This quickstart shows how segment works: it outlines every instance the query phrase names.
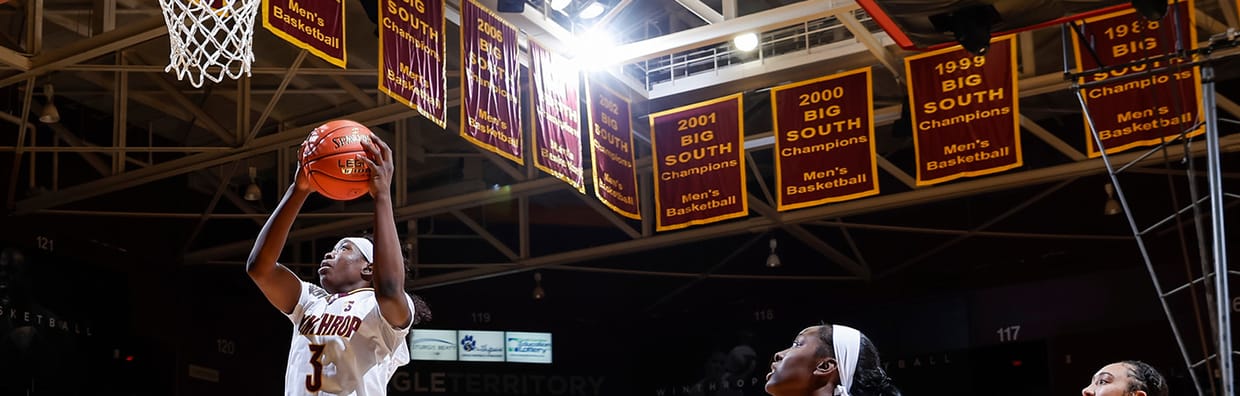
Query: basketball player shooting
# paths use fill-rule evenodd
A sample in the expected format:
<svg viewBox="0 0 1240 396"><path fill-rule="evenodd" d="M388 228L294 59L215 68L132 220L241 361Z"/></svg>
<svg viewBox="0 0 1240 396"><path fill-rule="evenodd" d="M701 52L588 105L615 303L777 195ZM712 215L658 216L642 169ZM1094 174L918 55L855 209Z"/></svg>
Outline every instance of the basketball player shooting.
<svg viewBox="0 0 1240 396"><path fill-rule="evenodd" d="M356 156L370 168L369 192L374 202L374 240L358 237L344 237L325 255L318 270L320 285L300 281L292 271L277 262L294 220L307 198L315 190L300 166L294 181L258 235L246 265L247 272L269 301L292 321L292 338L284 383L286 395L348 395L365 396L386 394L387 383L399 367L408 363L410 359L406 336L411 326L430 319L430 311L422 300L404 292L405 268L396 230L390 190L393 173L392 151L384 142L371 135L361 143L366 151Z"/></svg>

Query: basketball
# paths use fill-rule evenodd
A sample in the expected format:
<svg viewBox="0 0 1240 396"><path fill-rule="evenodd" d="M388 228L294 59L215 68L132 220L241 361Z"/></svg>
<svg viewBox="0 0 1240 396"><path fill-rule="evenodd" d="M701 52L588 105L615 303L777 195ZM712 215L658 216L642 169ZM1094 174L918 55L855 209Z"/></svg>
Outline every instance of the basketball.
<svg viewBox="0 0 1240 396"><path fill-rule="evenodd" d="M354 199L369 192L368 181L371 175L370 170L365 162L357 158L358 154L367 155L361 141L369 141L374 135L367 127L351 120L332 120L312 130L303 145L300 157L301 167L314 189L322 195L331 199L344 201Z"/></svg>

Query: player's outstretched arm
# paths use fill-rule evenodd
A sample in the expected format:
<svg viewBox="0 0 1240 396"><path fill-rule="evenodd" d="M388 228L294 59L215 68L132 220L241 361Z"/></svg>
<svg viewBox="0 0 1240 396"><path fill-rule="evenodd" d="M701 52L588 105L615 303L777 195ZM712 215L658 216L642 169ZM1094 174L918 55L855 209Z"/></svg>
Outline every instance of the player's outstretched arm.
<svg viewBox="0 0 1240 396"><path fill-rule="evenodd" d="M404 328L410 325L411 318L409 305L404 288L405 272L403 255L401 251L392 208L391 183L394 171L392 151L386 143L376 137L369 141L363 141L362 145L370 156L358 156L371 168L370 192L375 202L375 219L373 281L380 312L390 325L396 328Z"/></svg>
<svg viewBox="0 0 1240 396"><path fill-rule="evenodd" d="M299 299L301 287L299 279L289 270L276 262L286 242L289 231L296 216L313 189L299 168L294 177L295 182L287 190L274 212L268 219L256 239L246 265L246 271L274 307L287 314L292 313Z"/></svg>

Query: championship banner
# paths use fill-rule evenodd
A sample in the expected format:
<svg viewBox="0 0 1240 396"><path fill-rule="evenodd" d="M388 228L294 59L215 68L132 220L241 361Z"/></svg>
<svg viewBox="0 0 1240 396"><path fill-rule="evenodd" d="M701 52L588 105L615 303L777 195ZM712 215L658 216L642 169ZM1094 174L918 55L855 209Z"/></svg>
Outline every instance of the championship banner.
<svg viewBox="0 0 1240 396"><path fill-rule="evenodd" d="M397 101L417 110L422 115L442 128L446 128L446 63L444 58L446 51L444 30L445 22L443 0L385 0L380 4L379 15L380 27L379 38L378 89Z"/></svg>
<svg viewBox="0 0 1240 396"><path fill-rule="evenodd" d="M521 124L518 30L490 10L480 5L474 0L468 0L461 3L461 46L462 80L461 137L489 151L493 152L524 166Z"/></svg>
<svg viewBox="0 0 1240 396"><path fill-rule="evenodd" d="M743 115L741 111L741 93L649 115L652 137L657 231L673 230L748 215L743 140Z"/></svg>
<svg viewBox="0 0 1240 396"><path fill-rule="evenodd" d="M631 109L628 101L603 86L587 83L587 104L590 124L589 133L592 162L592 173L595 196L604 204L620 215L636 220L641 219L638 201L638 185L636 175L635 156L631 123Z"/></svg>
<svg viewBox="0 0 1240 396"><path fill-rule="evenodd" d="M1013 34L992 39L986 56L976 56L957 46L908 57L905 62L916 156L916 186L926 186L960 178L991 174L1022 166L1020 142L1018 88L1015 68L1016 52Z"/></svg>
<svg viewBox="0 0 1240 396"><path fill-rule="evenodd" d="M879 194L874 138L872 72L870 67L771 88L771 102L775 134L777 202L777 210L784 211Z"/></svg>
<svg viewBox="0 0 1240 396"><path fill-rule="evenodd" d="M304 49L334 65L345 68L347 59L345 44L345 8L342 0L319 1L295 0L280 1L262 0L263 26L275 35L299 47Z"/></svg>
<svg viewBox="0 0 1240 396"><path fill-rule="evenodd" d="M1202 99L1199 68L1170 69L1137 77L1119 78L1127 75L1165 67L1184 62L1179 57L1167 60L1123 66L1113 70L1088 74L1080 79L1081 84L1113 78L1117 81L1082 88L1085 104L1107 154L1118 153L1133 147L1156 145L1174 138L1202 117L1200 103ZM1195 47L1196 33L1193 8L1191 2L1176 2L1161 21L1149 21L1130 9L1086 20L1082 25L1084 39L1093 44L1094 54L1090 54L1088 44L1083 44L1080 37L1073 41L1077 64L1084 70L1097 70L1100 61L1103 65L1114 66ZM1101 153L1093 137L1088 119L1085 125L1087 155L1097 158ZM1203 126L1187 134L1191 138L1204 132ZM1176 25L1180 26L1178 34L1174 31Z"/></svg>
<svg viewBox="0 0 1240 396"><path fill-rule="evenodd" d="M581 151L579 92L580 78L578 69L565 58L548 50L533 40L529 40L531 59L530 63L531 97L533 104L533 154L535 167L568 183L584 194L583 168Z"/></svg>

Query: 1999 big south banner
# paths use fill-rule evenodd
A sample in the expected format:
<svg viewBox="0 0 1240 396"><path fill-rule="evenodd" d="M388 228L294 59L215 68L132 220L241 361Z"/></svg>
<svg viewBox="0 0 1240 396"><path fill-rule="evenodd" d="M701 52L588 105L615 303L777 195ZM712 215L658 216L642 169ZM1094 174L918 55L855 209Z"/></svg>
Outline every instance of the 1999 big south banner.
<svg viewBox="0 0 1240 396"><path fill-rule="evenodd" d="M744 216L748 214L743 141L743 116L741 112L741 94L729 96L657 113L650 115L653 151L653 160L657 226L658 231L672 230Z"/></svg>
<svg viewBox="0 0 1240 396"><path fill-rule="evenodd" d="M1016 51L1012 35L993 39L986 55L974 55L957 46L905 58L917 166L916 181L917 186L930 185L960 178L990 174L1022 166L1019 132L1017 78L1015 71Z"/></svg>

